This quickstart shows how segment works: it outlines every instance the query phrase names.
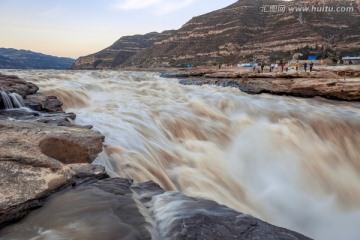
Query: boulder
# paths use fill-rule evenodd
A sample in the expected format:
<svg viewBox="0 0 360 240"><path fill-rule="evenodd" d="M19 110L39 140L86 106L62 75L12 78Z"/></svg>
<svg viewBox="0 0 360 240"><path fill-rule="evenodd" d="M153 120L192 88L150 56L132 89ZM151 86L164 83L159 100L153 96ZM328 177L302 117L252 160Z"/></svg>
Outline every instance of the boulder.
<svg viewBox="0 0 360 240"><path fill-rule="evenodd" d="M21 79L16 76L12 76L4 75L0 74L0 89L10 92L14 92L19 94L20 95L24 98L28 95L33 94L37 92L39 88L34 84L29 82L27 82Z"/></svg>
<svg viewBox="0 0 360 240"><path fill-rule="evenodd" d="M100 133L87 129L75 128L52 126L47 124L23 121L18 122L6 120L0 120L0 227L5 225L22 217L32 209L41 206L44 198L64 187L77 181L83 181L88 178L93 178L100 179L107 176L104 167L89 165L97 156L102 150L102 145L104 138Z"/></svg>
<svg viewBox="0 0 360 240"><path fill-rule="evenodd" d="M25 81L15 76L4 75L0 74L0 90L1 90L13 93L13 92L18 94L24 98L24 102L26 106L32 109L37 111L52 112L63 112L62 107L63 104L54 96L46 96L40 93L36 93L39 89L35 84ZM1 104L1 97L0 102Z"/></svg>
<svg viewBox="0 0 360 240"><path fill-rule="evenodd" d="M54 96L46 96L42 94L34 94L32 95L28 95L25 100L25 104L31 108L38 111L53 112L63 112L62 106L63 104Z"/></svg>

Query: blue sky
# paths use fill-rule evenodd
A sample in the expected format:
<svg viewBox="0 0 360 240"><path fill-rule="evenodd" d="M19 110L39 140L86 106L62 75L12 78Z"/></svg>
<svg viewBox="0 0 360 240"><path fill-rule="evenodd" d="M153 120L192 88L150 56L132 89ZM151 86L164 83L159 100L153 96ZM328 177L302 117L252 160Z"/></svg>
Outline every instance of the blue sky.
<svg viewBox="0 0 360 240"><path fill-rule="evenodd" d="M193 17L224 7L236 2L236 0L102 0L0 0L0 47L25 49L53 55L70 57L74 58L96 52L110 45L122 36L180 28L184 24Z"/></svg>

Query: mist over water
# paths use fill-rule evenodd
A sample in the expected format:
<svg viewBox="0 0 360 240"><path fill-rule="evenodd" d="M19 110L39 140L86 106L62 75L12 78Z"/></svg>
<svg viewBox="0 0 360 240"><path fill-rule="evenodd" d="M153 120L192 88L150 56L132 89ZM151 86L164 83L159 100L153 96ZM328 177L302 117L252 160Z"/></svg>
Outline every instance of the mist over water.
<svg viewBox="0 0 360 240"><path fill-rule="evenodd" d="M103 71L7 71L38 85L42 92L56 96L63 102L66 111L74 111L77 115L76 123L92 125L106 137L104 152L97 158L96 163L104 165L111 176L132 178L139 182L153 180L167 190L178 191L191 196L211 199L242 212L253 215L271 223L297 231L317 239L360 239L360 104L319 99L304 99L266 95L249 95L241 92L237 89L212 86L185 86L178 84L178 79L163 79L156 73Z"/></svg>

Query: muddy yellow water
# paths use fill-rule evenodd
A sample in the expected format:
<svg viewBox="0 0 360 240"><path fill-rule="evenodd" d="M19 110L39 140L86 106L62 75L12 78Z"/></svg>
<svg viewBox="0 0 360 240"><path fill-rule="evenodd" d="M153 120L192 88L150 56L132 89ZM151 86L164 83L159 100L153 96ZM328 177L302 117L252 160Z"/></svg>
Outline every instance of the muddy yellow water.
<svg viewBox="0 0 360 240"><path fill-rule="evenodd" d="M8 71L40 86L40 91L50 95L56 95L64 104L64 109L78 114L75 123L93 126L106 137L104 150L96 160L97 164L105 165L111 176L131 178L139 182L153 180L167 190L181 192L191 196L211 199L242 212L250 214L274 224L294 230L318 239L360 239L360 103L330 101L322 99L304 99L266 95L248 95L234 88L224 88L213 86L185 86L178 84L178 79L163 79L157 73L102 71Z"/></svg>

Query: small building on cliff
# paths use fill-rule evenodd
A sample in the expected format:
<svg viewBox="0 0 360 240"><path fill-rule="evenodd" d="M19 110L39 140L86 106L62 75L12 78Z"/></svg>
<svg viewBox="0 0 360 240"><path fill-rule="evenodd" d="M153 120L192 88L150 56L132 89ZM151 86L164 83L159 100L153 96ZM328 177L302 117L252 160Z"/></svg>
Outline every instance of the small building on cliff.
<svg viewBox="0 0 360 240"><path fill-rule="evenodd" d="M346 56L348 57L343 57L342 60L343 60L344 64L360 64L360 56Z"/></svg>

